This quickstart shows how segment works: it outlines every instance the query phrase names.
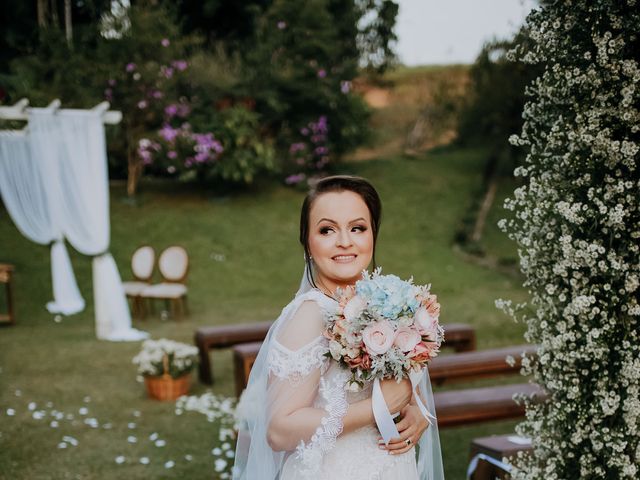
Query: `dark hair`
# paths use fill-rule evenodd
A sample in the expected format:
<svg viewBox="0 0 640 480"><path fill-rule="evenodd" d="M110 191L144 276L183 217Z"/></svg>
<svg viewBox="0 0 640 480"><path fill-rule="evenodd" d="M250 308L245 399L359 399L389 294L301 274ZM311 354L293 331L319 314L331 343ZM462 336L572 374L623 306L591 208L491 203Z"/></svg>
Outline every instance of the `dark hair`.
<svg viewBox="0 0 640 480"><path fill-rule="evenodd" d="M376 265L375 258L375 248L382 215L382 205L378 194L374 187L365 179L357 176L337 175L335 176L325 177L312 186L304 200L301 208L300 223L300 242L304 248L305 260L307 265L308 281L315 287L317 287L312 276L312 268L308 242L309 234L309 221L310 211L314 202L320 195L330 192L335 192L350 191L359 195L366 205L370 213L373 238L373 253L372 257L374 269Z"/></svg>

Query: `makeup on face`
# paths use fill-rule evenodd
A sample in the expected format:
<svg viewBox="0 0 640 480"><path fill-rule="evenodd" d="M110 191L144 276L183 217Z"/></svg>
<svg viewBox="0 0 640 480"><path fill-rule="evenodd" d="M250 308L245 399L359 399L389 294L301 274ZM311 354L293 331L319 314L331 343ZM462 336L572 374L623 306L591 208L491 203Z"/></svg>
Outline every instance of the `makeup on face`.
<svg viewBox="0 0 640 480"><path fill-rule="evenodd" d="M356 193L349 191L325 193L316 198L311 208L310 214L309 249L315 265L317 283L333 293L336 287L345 287L353 284L360 278L363 270L367 268L372 258L374 244L369 211L363 199Z"/></svg>

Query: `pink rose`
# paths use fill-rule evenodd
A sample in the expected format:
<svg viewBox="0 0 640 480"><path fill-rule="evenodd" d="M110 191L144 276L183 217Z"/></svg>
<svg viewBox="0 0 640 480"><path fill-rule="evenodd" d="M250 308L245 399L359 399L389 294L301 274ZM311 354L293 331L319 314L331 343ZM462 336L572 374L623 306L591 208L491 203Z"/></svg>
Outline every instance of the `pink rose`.
<svg viewBox="0 0 640 480"><path fill-rule="evenodd" d="M431 314L427 308L423 306L418 309L415 314L414 321L417 327L420 334L423 335L428 336L430 340L435 340L437 337L439 322L438 321L438 317Z"/></svg>
<svg viewBox="0 0 640 480"><path fill-rule="evenodd" d="M355 295L347 302L343 310L343 314L347 321L351 321L355 319L360 316L366 307L367 303L361 296Z"/></svg>
<svg viewBox="0 0 640 480"><path fill-rule="evenodd" d="M408 352L414 349L414 348L421 340L421 336L415 329L407 327L400 327L396 332L396 336L394 341L394 345L404 352Z"/></svg>
<svg viewBox="0 0 640 480"><path fill-rule="evenodd" d="M385 353L393 344L395 337L395 333L392 327L388 321L382 320L371 324L362 330L362 339L367 351L371 355L380 355Z"/></svg>

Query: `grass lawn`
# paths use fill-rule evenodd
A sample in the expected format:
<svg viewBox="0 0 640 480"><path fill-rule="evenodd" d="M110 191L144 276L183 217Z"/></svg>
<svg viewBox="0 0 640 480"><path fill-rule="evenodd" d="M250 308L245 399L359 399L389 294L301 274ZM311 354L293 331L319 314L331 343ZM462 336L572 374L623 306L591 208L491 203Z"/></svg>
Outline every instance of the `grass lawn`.
<svg viewBox="0 0 640 480"><path fill-rule="evenodd" d="M139 349L139 343L112 343L95 340L90 260L71 251L77 281L88 305L83 313L57 320L43 308L51 296L49 248L31 243L15 229L5 210L0 210L0 260L16 264L15 290L17 326L0 329L0 479L138 479L157 478L216 479L211 450L218 442L217 426L198 413L188 412L176 417L173 405L148 400L130 361ZM135 205L125 201L123 185L111 188L112 251L124 280L130 277L128 261L136 246L147 243L159 250L171 244L185 245L191 260L189 280L191 314L185 321L161 320L157 314L134 324L157 338L166 337L191 343L196 326L273 319L294 294L302 271L302 248L297 244L298 212L304 194L284 187L260 187L249 193L224 198L190 186L171 187L146 184ZM517 279L464 261L451 250L452 235L467 206L482 169L485 152L478 150L442 149L411 159L396 157L347 164L343 171L366 176L379 188L384 208L377 258L385 270L422 283L431 282L442 303L441 321L472 323L478 330L479 349L521 343L523 329L494 308L494 299L501 297L522 300L525 295ZM513 421L440 431L448 480L464 478L470 440L476 436L511 431ZM212 391L224 395L233 395L231 357L229 352L214 353L216 383ZM58 445L67 434L78 441L78 445L59 450ZM63 415L55 429L50 426L52 409ZM167 444L158 448L148 437L155 432ZM515 257L511 243L499 244L506 256ZM192 394L203 394L207 389L195 383ZM98 429L84 423L86 418L96 418ZM498 236L491 224L486 239ZM149 466L138 463L139 457L149 457ZM38 410L43 410L47 418L33 418ZM126 457L122 465L114 461L119 455ZM168 460L176 462L174 468L164 468ZM127 437L136 436L137 443L129 443Z"/></svg>

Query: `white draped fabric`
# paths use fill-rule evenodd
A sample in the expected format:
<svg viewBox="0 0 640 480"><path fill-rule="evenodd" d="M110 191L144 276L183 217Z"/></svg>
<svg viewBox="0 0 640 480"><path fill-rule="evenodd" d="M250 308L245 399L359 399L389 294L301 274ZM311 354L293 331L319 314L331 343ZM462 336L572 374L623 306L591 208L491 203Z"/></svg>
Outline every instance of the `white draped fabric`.
<svg viewBox="0 0 640 480"><path fill-rule="evenodd" d="M117 267L109 251L110 234L108 177L104 129L100 111L78 111L54 112L49 109L32 108L29 112L28 146L18 158L11 161L10 170L19 170L16 164L28 158L39 178L44 195L30 194L40 199L32 203L48 202L48 210L42 207L42 213L34 213L25 206L20 216L29 216L32 223L38 223L40 218L48 216L57 238L65 237L73 247L82 253L93 257L93 280L97 338L118 341L146 339L147 334L131 327L131 318ZM61 259L61 255L51 264L54 269L54 294L58 283L56 274L67 271L63 263L56 263ZM23 194L15 191L25 186L16 184L7 189L7 197L16 198ZM52 248L52 255L60 249L55 244ZM68 273L72 274L67 254ZM7 207L15 221L12 208ZM15 205L20 203L13 200L8 200ZM3 139L2 144L12 144ZM33 180L33 176L22 181ZM4 185L1 185L4 199Z"/></svg>
<svg viewBox="0 0 640 480"><path fill-rule="evenodd" d="M84 310L85 303L79 291L59 225L54 223L51 208L52 204L43 178L47 178L40 167L40 162L32 154L31 138L21 131L0 131L0 194L4 204L18 229L25 237L38 244L51 244L51 264L53 291L53 300L47 304L47 309L52 313L73 314Z"/></svg>

